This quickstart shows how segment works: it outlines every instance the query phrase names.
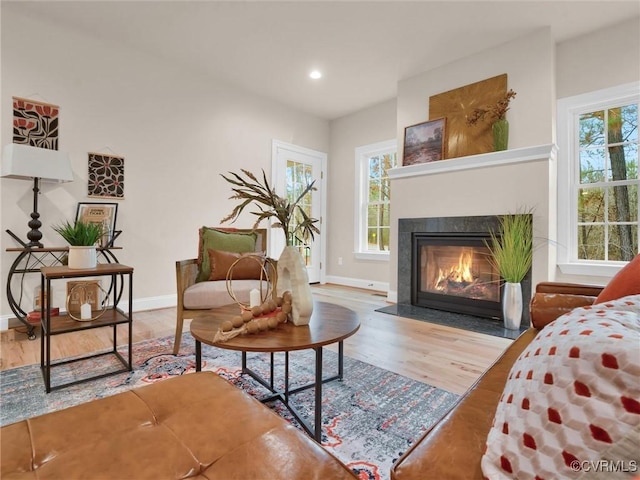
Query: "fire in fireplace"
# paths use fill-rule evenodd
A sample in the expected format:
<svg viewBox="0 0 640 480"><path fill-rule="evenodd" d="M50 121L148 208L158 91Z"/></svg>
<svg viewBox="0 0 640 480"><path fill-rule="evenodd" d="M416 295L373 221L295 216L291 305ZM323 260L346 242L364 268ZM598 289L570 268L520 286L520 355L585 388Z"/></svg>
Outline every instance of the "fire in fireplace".
<svg viewBox="0 0 640 480"><path fill-rule="evenodd" d="M486 234L445 233L414 233L413 238L413 252L414 264L412 279L413 287L412 304L414 305L491 318L501 318L501 299L500 275L489 260L489 251L484 242L489 239Z"/></svg>

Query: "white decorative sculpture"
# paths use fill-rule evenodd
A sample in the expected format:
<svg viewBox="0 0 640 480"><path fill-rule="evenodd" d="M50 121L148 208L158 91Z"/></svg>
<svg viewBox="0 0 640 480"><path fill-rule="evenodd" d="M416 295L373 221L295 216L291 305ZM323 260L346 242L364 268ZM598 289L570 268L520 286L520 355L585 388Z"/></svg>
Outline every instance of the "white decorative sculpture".
<svg viewBox="0 0 640 480"><path fill-rule="evenodd" d="M313 299L308 277L307 269L303 259L297 247L291 246L286 246L283 251L277 263L277 295L280 296L286 291L290 291L292 298L292 321L294 325L300 326L309 324L313 309Z"/></svg>

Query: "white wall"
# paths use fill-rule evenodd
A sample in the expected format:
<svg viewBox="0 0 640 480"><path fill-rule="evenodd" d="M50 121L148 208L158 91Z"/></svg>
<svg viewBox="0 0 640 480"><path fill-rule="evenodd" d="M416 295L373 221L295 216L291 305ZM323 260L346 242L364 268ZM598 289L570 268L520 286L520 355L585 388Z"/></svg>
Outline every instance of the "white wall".
<svg viewBox="0 0 640 480"><path fill-rule="evenodd" d="M327 216L329 220L327 258L327 280L331 282L382 290L388 289L389 273L389 261L377 261L356 259L354 253L356 181L355 160L355 149L361 146L396 138L396 101L394 99L374 106L361 112L332 121L330 133L331 141L328 171L328 193ZM338 257L343 259L342 265L338 265Z"/></svg>
<svg viewBox="0 0 640 480"><path fill-rule="evenodd" d="M1 134L2 146L12 141L12 95L47 101L60 105L60 149L71 153L75 181L59 186L45 185L39 202L45 246L63 246L63 240L50 229L51 225L74 217L77 201L101 201L87 197L87 152L114 153L125 156L125 197L119 203L117 226L123 233L116 244L124 248L117 253L120 262L134 266L134 295L137 306L141 308L173 303L175 295L175 260L196 256L199 225L216 225L232 209L229 186L218 174L243 167L255 172L263 167L269 174L271 162L271 140L275 139L326 152L329 147L329 123L245 92L230 85L220 84L157 58L132 50L116 41L104 43L89 36L4 11L2 15L2 59ZM26 239L27 223L32 207L31 185L26 181L2 179L0 183L2 233L0 237L1 279L3 293L9 268L15 256L4 250L17 245L3 230L9 229ZM10 313L6 299L2 294L1 315L6 318ZM251 226L254 220L248 215L238 226ZM55 294L63 295L63 286ZM25 293L31 295L30 286Z"/></svg>

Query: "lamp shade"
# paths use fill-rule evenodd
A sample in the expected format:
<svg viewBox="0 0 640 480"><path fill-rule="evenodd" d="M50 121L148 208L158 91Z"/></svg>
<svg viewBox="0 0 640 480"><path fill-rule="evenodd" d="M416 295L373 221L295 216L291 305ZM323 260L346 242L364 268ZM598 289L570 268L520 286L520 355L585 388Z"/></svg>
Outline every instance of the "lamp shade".
<svg viewBox="0 0 640 480"><path fill-rule="evenodd" d="M32 180L31 179L38 178L43 181L56 182L68 182L73 180L73 174L68 153L60 151L35 147L24 144L18 144L12 143L4 147L2 157L2 162L0 172L1 177Z"/></svg>

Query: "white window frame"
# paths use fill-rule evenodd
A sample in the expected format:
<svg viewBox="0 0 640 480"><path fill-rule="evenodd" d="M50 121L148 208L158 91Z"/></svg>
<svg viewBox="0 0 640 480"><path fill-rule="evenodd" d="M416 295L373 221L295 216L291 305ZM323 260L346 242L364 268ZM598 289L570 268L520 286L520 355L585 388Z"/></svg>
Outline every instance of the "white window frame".
<svg viewBox="0 0 640 480"><path fill-rule="evenodd" d="M578 164L576 160L578 149L578 119L581 114L606 109L614 106L640 102L640 82L633 82L628 84L561 99L557 101L558 165L558 217L557 231L558 235L558 266L563 274L586 275L612 277L626 262L584 260L577 259L577 190L579 186Z"/></svg>
<svg viewBox="0 0 640 480"><path fill-rule="evenodd" d="M369 167L368 162L370 157L392 152L396 153L397 160L397 140L394 139L362 146L355 149L355 163L356 185L355 211L354 254L357 259L387 261L389 260L389 251L374 252L366 250L367 244L367 216Z"/></svg>

